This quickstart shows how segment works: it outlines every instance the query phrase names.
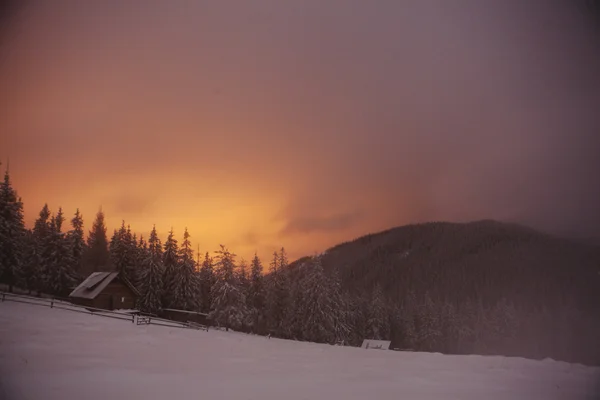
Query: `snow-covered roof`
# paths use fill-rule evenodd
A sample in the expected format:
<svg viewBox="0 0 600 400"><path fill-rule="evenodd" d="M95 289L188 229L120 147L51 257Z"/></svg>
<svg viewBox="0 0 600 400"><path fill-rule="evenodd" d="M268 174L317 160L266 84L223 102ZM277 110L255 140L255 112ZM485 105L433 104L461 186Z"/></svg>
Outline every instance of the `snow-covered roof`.
<svg viewBox="0 0 600 400"><path fill-rule="evenodd" d="M118 272L94 272L70 293L69 297L72 297L88 299L94 299L97 295L101 293L104 288L120 275ZM134 286L125 278L119 278L136 294L138 294Z"/></svg>

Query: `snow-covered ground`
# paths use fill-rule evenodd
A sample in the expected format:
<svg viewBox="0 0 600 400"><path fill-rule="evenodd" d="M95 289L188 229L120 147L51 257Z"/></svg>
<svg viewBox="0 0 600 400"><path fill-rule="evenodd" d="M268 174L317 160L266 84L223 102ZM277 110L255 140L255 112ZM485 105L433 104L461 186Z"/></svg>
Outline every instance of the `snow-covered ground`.
<svg viewBox="0 0 600 400"><path fill-rule="evenodd" d="M597 399L600 392L600 369L552 361L535 361L517 358L468 356L447 356L435 354L369 350L271 339L232 332L211 331L207 332L156 326L139 326L130 322L24 304L2 302L0 308L0 398L9 400L26 399L60 400L77 399L128 399L255 399L259 400L282 399L362 399L462 399L512 399L544 400L555 399Z"/></svg>

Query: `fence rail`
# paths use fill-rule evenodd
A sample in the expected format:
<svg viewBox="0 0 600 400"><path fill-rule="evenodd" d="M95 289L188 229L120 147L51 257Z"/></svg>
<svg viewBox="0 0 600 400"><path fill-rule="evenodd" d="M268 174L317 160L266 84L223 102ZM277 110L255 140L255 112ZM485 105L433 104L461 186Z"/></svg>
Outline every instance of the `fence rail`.
<svg viewBox="0 0 600 400"><path fill-rule="evenodd" d="M125 313L73 304L67 301L61 299L27 296L29 295L18 294L0 291L0 302L8 301L18 303L40 306L93 315L116 319L129 321L138 325L155 325L176 328L184 328L198 330L197 324L191 323L187 323L160 318L153 315L149 315L142 313Z"/></svg>

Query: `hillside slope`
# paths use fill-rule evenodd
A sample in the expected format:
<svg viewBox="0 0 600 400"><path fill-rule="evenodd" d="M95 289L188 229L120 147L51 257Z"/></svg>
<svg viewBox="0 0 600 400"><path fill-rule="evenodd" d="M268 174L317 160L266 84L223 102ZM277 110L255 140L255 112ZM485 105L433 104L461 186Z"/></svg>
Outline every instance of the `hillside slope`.
<svg viewBox="0 0 600 400"><path fill-rule="evenodd" d="M129 322L18 303L2 302L0 306L0 398L10 400L58 400L83 398L91 400L118 399L261 399L389 399L512 399L578 400L594 398L599 389L600 369L547 360L533 361L516 358L444 355L373 350L280 340L232 332L212 331L207 332L155 326L138 326Z"/></svg>
<svg viewBox="0 0 600 400"><path fill-rule="evenodd" d="M375 285L380 284L399 318L391 337L399 346L454 353L506 354L539 358L548 357L596 364L600 363L600 348L594 344L600 335L600 248L547 235L522 226L491 221L479 221L465 224L439 222L406 226L367 236L333 247L325 252L322 261L326 270L337 272L345 289L356 299L368 299ZM432 326L433 337L428 340L409 340L407 331L426 325ZM298 260L292 266L301 264L303 260Z"/></svg>

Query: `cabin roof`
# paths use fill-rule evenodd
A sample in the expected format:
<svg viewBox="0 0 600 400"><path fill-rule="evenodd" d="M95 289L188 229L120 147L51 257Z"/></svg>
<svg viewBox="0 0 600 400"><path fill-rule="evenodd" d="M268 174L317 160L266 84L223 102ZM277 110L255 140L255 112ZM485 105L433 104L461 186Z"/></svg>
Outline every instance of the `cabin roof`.
<svg viewBox="0 0 600 400"><path fill-rule="evenodd" d="M124 276L120 276L118 272L94 272L89 276L70 293L69 297L88 299L94 299L114 280L118 277L122 282L132 290L134 294L138 295L138 292L134 286Z"/></svg>

